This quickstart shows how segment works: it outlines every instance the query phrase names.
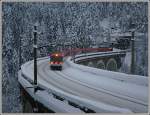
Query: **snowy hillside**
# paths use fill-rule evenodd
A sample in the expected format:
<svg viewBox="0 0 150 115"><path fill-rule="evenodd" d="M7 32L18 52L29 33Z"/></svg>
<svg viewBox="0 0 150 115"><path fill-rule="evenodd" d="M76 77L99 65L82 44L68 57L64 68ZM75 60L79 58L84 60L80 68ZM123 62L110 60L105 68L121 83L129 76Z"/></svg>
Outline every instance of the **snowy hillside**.
<svg viewBox="0 0 150 115"><path fill-rule="evenodd" d="M22 112L22 109L20 99L20 94L18 86L17 77L17 73L21 66L25 62L33 59L33 25L38 22L38 29L39 33L37 42L38 46L49 45L38 50L38 57L47 56L51 52L58 50L64 49L68 47L68 46L64 44L69 44L70 47L77 48L82 48L98 46L102 41L109 42L110 38L110 34L114 32L125 32L132 28L132 23L134 23L135 27L141 27L136 31L139 33L144 33L144 37L142 39L138 38L135 40L142 40L136 42L136 61L138 66L136 66L136 74L143 75L147 75L148 62L148 50L147 46L148 36L147 37L148 29L148 3L144 2L112 2L80 2L82 3L74 2L56 2L58 3L53 2L49 3L45 2L36 2L32 3L22 2L3 2L2 5L2 52L2 92L2 99L3 105L2 103L3 112Z"/></svg>

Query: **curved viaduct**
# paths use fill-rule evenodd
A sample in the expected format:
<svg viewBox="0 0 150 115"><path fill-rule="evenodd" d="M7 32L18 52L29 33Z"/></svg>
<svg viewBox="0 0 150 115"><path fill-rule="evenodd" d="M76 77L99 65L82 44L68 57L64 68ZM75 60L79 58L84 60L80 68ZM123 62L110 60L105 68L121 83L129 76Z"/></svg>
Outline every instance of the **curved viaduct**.
<svg viewBox="0 0 150 115"><path fill-rule="evenodd" d="M148 78L143 76L133 75L115 72L94 68L81 65L73 63L73 59L70 57L66 57L64 63L62 71L51 71L48 64L49 60L48 57L38 59L38 86L37 86L39 90L34 94L33 85L33 61L30 61L22 65L21 70L18 77L18 81L29 94L33 99L39 102L46 107L56 112L96 112L109 113L116 112L127 113L134 112L138 112L142 113L144 112L148 112ZM79 55L81 56L76 57L75 61L80 62L86 57ZM105 66L105 63L99 61L98 65L100 64ZM91 56L87 54L86 58ZM114 62L111 59L110 62Z"/></svg>

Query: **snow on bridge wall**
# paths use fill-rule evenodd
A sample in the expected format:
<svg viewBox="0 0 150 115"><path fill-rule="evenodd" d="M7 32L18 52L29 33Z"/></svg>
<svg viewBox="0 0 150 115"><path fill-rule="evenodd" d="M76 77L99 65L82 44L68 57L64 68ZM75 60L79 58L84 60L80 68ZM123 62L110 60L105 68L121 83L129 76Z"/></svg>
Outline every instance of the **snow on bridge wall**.
<svg viewBox="0 0 150 115"><path fill-rule="evenodd" d="M108 52L91 53L86 54L86 53L78 55L75 56L75 61L76 63L89 66L101 69L104 69L112 71L118 71L120 68L122 64L122 60L123 60L126 54L126 51L121 51L117 52L113 51L114 52L110 51L106 51Z"/></svg>

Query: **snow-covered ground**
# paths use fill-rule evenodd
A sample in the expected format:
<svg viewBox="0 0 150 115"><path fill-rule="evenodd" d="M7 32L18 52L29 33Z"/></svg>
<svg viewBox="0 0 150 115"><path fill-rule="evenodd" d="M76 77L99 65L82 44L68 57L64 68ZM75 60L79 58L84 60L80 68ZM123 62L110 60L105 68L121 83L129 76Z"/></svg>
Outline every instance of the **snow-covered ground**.
<svg viewBox="0 0 150 115"><path fill-rule="evenodd" d="M74 63L70 61L70 58L66 59L63 68L62 72L56 71L51 71L48 64L49 59L44 58L38 61L38 81L39 85L52 91L66 98L66 99L74 101L80 105L88 106L89 107L97 111L98 112L102 112L102 110L104 110L110 112L115 112L111 110L115 110L117 112L125 112L129 111L136 112L147 112L148 108L147 106L148 104L148 81L146 77L130 75L121 73L107 71L75 64ZM30 61L22 66L22 73L28 78L33 80L33 65L32 61ZM123 109L118 109L121 108Z"/></svg>
<svg viewBox="0 0 150 115"><path fill-rule="evenodd" d="M147 83L148 78L146 78L147 76L134 75L128 74L124 74L127 73L131 72L130 71L131 56L131 52L127 52L125 57L124 60L122 60L123 65L122 66L120 70L121 71L120 73L106 70L99 69L88 67L82 65L74 64L73 62L69 61L70 60L69 57L67 62L67 63L71 65L71 67L73 67L80 70L82 69L82 71L84 71L94 74L101 75L106 77L111 78L122 81L125 81L138 84L140 85L140 84L148 86L148 81ZM89 54L84 54L76 55L76 59L77 57L76 61L79 60L85 59L88 58L93 57L92 55L97 53L87 53ZM111 52L104 53L106 52L101 52L99 53L94 57L106 55L110 55L112 54L108 54ZM111 53L116 53L116 51L121 51L117 49L114 49L116 50ZM124 72L125 72L125 73L121 73Z"/></svg>

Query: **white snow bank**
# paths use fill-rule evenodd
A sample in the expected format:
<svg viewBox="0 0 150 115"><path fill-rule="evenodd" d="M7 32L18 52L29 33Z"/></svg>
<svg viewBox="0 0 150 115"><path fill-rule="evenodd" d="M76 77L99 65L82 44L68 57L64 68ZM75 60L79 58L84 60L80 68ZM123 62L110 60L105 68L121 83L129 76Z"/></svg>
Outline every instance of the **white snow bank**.
<svg viewBox="0 0 150 115"><path fill-rule="evenodd" d="M139 102L147 105L148 103L148 88L147 86L148 82L148 78L146 82L146 77L138 76L134 76L133 75L134 79L132 79L132 75L130 75L122 73L115 72L98 69L90 67L82 66L84 65L74 64L74 63L70 61L70 57L67 61L67 62L71 67L75 67L73 68L68 68L68 70L65 70L64 74L65 73L70 74L70 75L75 77L72 79L76 79L85 83L87 83L93 86L103 88L108 90L109 91L114 92L118 95L127 96L133 98L130 100L136 100L134 101ZM74 69L76 68L77 70ZM112 79L109 79L110 78Z"/></svg>
<svg viewBox="0 0 150 115"><path fill-rule="evenodd" d="M33 87L33 85L32 85L26 80L21 76L21 72L17 73L19 74L18 76L18 80L24 88L30 95L31 96L37 101L41 103L46 107L51 109L52 110L56 112L67 113L73 113L71 112L77 113L75 112L80 113L81 113L83 112L79 109L71 106L57 99L53 98L52 94L48 93L46 90L42 91L37 91L34 95L34 89L32 88L25 88L28 87Z"/></svg>
<svg viewBox="0 0 150 115"><path fill-rule="evenodd" d="M127 74L118 72L116 72L105 70L94 68L82 65L76 64L71 61L70 62L71 58L70 56L67 60L67 63L71 65L70 66L75 68L77 69L81 69L79 70L85 71L89 73L95 74L97 75L106 77L122 81L123 82L129 82L135 84L141 85L148 86L148 77L144 76L136 75ZM83 57L84 60L86 57ZM83 58L80 58L77 60L81 59ZM87 58L89 58L88 56ZM128 60L127 58L126 60Z"/></svg>
<svg viewBox="0 0 150 115"><path fill-rule="evenodd" d="M41 79L40 78L39 76L38 79L38 86L39 86L48 90L52 92L53 92L53 93L65 98L66 99L76 103L77 104L84 107L84 106L92 109L97 112L113 112L126 113L130 113L131 111L131 110L124 108L122 108L111 105L106 104L101 102L97 102L87 99L82 98L68 93L61 90L48 83L48 82ZM33 80L33 74L31 74L31 71L29 71L32 64L32 61L25 63L22 67L22 73L27 77L32 80ZM44 63L42 62L46 60L41 60L37 63ZM27 69L28 71L28 72L26 71ZM27 68L28 66L28 70ZM45 98L44 96L43 98Z"/></svg>
<svg viewBox="0 0 150 115"><path fill-rule="evenodd" d="M74 113L76 112L80 113L83 111L81 111L77 108L73 108L68 105L65 101L62 102L58 100L53 98L52 95L45 91L38 91L35 95L34 92L33 94L34 90L30 88L31 89L26 89L29 94L36 100L40 102L48 108L50 107L51 110L55 110L55 112L67 113L70 112ZM80 106L84 106L84 105L90 108L90 107L92 108L94 107L97 113L98 112L106 113L110 112L113 113L111 112L127 113L131 113L131 110L123 108L121 108L114 106L103 103L97 102L82 98L76 97L78 96L69 95L69 97L67 96L69 98L70 98L73 100L71 101L76 100L76 104L77 102ZM31 84L22 77L20 76L18 80L19 80L19 81L25 89L26 86L27 87L34 87ZM52 92L58 94L59 92L59 90L58 90L54 88L53 89L57 91L55 92L56 91ZM61 94L63 97L67 97L65 95L66 95L64 92L63 94ZM87 102L83 104L82 103L82 102ZM62 93L62 91L60 92L61 93Z"/></svg>

